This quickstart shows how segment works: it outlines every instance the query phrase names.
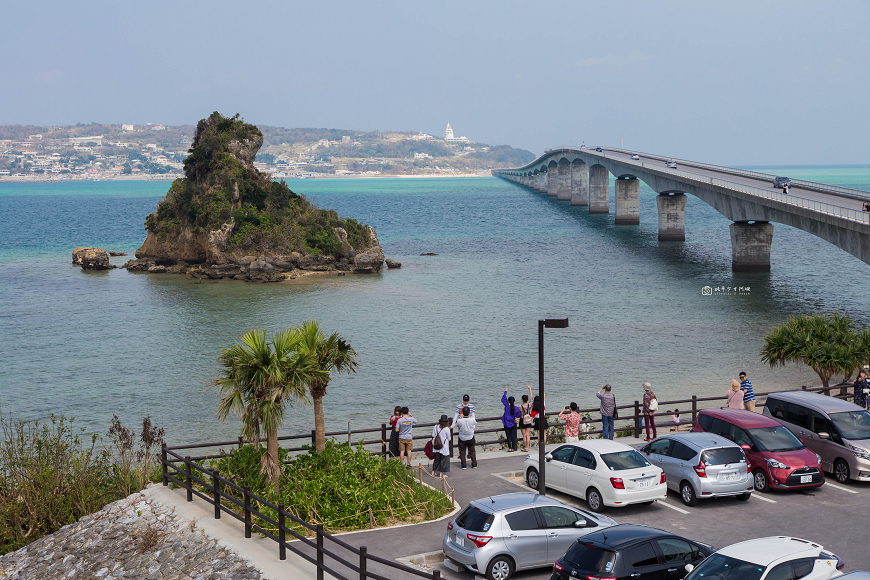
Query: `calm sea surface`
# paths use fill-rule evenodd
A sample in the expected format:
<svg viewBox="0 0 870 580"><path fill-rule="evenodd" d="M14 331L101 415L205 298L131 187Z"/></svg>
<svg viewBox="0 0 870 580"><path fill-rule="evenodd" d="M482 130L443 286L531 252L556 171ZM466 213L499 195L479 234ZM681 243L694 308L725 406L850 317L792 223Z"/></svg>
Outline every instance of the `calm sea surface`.
<svg viewBox="0 0 870 580"><path fill-rule="evenodd" d="M132 254L144 239L143 221L168 188L168 182L0 184L0 411L30 418L63 411L89 430L105 432L113 412L129 423L138 423L146 413L166 428L169 442L205 441L237 436L238 421L216 421L217 392L208 386L218 374L218 352L252 327L278 330L314 317L326 331L339 331L357 350L361 366L355 375L333 377L325 402L328 430L380 425L397 403L407 405L419 420L434 420L454 407L465 392L484 414L499 414L502 389L521 395L527 383L537 388L537 319L568 316L571 327L546 333L546 375L551 410L575 400L581 407L595 406L595 391L607 381L621 404L640 398L642 381L650 381L660 400L724 394L731 377L746 369L757 391L817 383L814 373L795 366L771 370L758 362L761 337L793 314L841 311L868 325L869 266L808 233L775 223L770 274L731 274L728 220L694 197L688 197L685 243L658 243L654 192L641 186L641 226L613 226L613 215L596 215L494 178L461 179L291 180L290 187L320 205L374 226L387 256L402 263L402 269L371 276L319 277L292 283L257 285L233 282L194 282L182 276L133 274L124 270L85 272L69 263L73 246L96 246ZM870 168L762 168L773 173L870 190ZM289 411L282 433L305 432L313 427L311 407ZM702 296L706 287L750 287L743 295Z"/></svg>

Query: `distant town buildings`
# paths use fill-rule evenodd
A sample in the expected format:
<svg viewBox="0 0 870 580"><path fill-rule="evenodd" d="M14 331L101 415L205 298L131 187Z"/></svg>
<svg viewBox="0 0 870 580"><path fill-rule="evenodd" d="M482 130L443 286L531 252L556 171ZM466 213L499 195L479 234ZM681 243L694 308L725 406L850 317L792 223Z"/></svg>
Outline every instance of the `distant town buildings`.
<svg viewBox="0 0 870 580"><path fill-rule="evenodd" d="M419 152L421 153L414 153L414 157L415 159L419 159L430 158L430 154L423 152Z"/></svg>
<svg viewBox="0 0 870 580"><path fill-rule="evenodd" d="M122 127L122 131L129 132L131 132L135 130L134 125L130 124L123 124Z"/></svg>

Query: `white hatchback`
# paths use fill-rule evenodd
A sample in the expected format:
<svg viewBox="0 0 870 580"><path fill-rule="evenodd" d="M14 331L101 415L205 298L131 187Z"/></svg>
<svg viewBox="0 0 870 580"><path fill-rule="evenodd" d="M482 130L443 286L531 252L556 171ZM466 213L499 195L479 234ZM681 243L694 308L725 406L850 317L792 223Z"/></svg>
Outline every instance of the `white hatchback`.
<svg viewBox="0 0 870 580"><path fill-rule="evenodd" d="M777 536L749 540L728 546L711 555L694 569L689 565L685 568L692 571L684 580L703 580L713 578L720 580L777 580L799 578L803 580L825 580L841 576L844 563L835 555L825 551L821 545L802 539L785 536Z"/></svg>
<svg viewBox="0 0 870 580"><path fill-rule="evenodd" d="M565 444L546 454L546 486L586 500L591 511L599 512L604 506L617 507L641 503L650 503L667 497L667 487L665 475L661 468L654 466L636 450L624 444L610 440L598 439ZM523 466L526 480L530 488L537 489L539 480L538 454L528 455Z"/></svg>

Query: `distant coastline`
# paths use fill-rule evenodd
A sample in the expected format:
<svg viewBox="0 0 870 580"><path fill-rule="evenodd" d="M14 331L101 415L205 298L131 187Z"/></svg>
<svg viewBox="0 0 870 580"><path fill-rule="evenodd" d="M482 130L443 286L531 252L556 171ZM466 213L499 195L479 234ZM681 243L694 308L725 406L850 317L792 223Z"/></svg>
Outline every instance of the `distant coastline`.
<svg viewBox="0 0 870 580"><path fill-rule="evenodd" d="M152 174L148 175L113 175L99 178L69 177L47 177L43 175L13 176L0 176L0 183L49 183L103 181L171 181L185 176L182 174ZM372 179L395 178L411 179L426 178L453 178L484 177L491 176L489 169L477 172L469 173L431 174L417 174L343 175L325 174L314 177L305 177L300 179ZM286 180L295 180L301 178L286 178Z"/></svg>

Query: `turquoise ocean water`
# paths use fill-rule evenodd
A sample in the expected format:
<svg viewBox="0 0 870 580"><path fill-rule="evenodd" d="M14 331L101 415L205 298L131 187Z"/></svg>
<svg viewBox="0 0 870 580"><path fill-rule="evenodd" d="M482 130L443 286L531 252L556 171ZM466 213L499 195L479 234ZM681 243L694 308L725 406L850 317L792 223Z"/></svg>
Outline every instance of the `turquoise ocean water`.
<svg viewBox="0 0 870 580"><path fill-rule="evenodd" d="M31 418L64 411L90 430L105 432L113 412L129 423L138 423L146 413L166 428L170 442L214 440L238 435L238 421L216 422L217 392L208 385L216 377L218 352L251 327L278 330L314 317L325 330L341 332L357 350L361 367L355 375L334 377L325 401L328 430L380 425L395 404L405 404L420 420L435 420L468 393L484 414L499 414L502 388L521 395L527 383L537 388L537 319L568 316L570 328L546 332L547 390L551 410L575 400L582 407L595 406L595 390L610 382L620 405L640 398L642 381L650 381L660 400L723 393L740 370L747 370L757 390L817 383L816 375L804 368L767 369L758 360L762 335L796 313L843 311L867 325L870 266L809 234L776 223L770 274L731 274L728 221L700 200L688 197L686 243L658 243L654 192L641 186L641 226L613 226L613 215L596 215L494 178L445 179L303 180L288 183L319 205L373 225L388 257L402 262L402 269L371 276L315 277L292 283L259 285L231 282L194 283L185 277L134 274L121 270L87 273L69 264L73 246L96 246L132 254L144 239L143 220L169 187L167 182L109 182L0 185L0 410ZM870 168L805 167L762 171L870 190ZM304 432L312 428L312 410L303 407L289 412L282 433ZM706 287L750 287L743 295L702 296Z"/></svg>

